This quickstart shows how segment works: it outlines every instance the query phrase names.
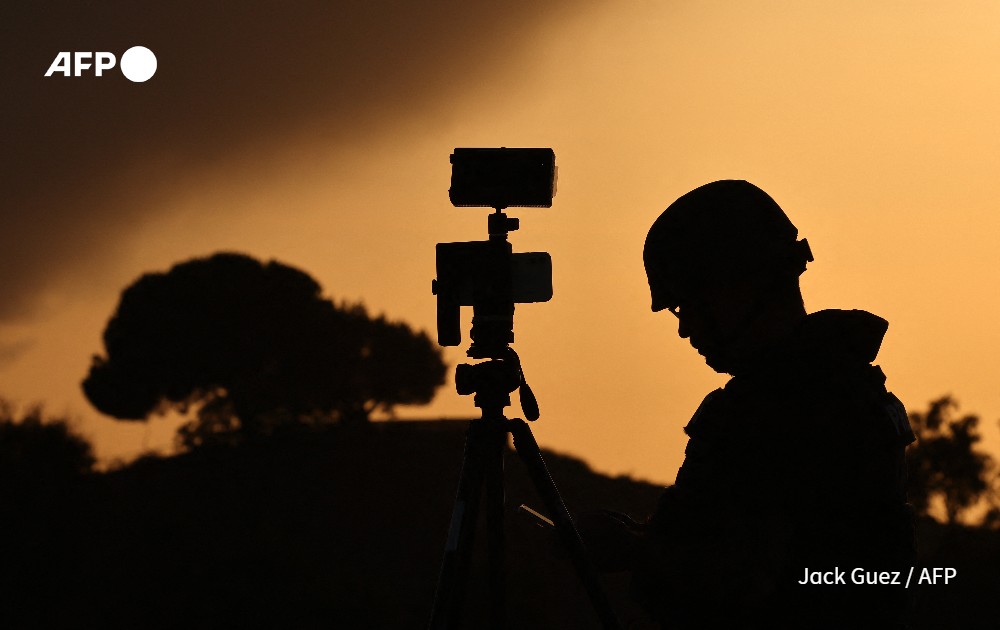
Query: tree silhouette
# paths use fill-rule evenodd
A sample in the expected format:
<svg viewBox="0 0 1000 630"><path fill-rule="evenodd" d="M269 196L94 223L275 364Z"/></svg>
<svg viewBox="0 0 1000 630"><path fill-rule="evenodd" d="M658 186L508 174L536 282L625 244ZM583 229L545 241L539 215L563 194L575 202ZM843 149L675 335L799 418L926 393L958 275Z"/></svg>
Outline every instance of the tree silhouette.
<svg viewBox="0 0 1000 630"><path fill-rule="evenodd" d="M198 407L197 418L180 430L180 441L187 446L267 435L278 427L329 422L362 423L377 409L390 413L394 405L428 403L444 379L445 367L439 350L423 332L415 332L404 323L369 317L362 304L335 304L321 296L321 286L306 273L277 262L263 263L243 254L221 253L177 264L166 273L148 273L124 290L119 304L104 333L106 356L95 356L82 389L99 411L123 420L141 420L168 409Z"/></svg>
<svg viewBox="0 0 1000 630"><path fill-rule="evenodd" d="M991 474L996 465L989 454L977 450L975 446L981 439L978 429L979 417L971 413L955 419L953 412L958 409L958 404L948 395L929 403L928 411L909 414L911 424L918 441L907 450L908 500L919 513L926 514L934 497L943 499L947 523L955 523L962 512L984 498L992 498Z"/></svg>

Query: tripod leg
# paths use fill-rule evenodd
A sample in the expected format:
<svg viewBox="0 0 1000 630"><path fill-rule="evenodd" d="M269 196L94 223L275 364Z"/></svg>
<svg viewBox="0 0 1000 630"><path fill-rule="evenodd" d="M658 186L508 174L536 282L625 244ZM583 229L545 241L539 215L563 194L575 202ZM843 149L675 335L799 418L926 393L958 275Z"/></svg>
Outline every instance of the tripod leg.
<svg viewBox="0 0 1000 630"><path fill-rule="evenodd" d="M489 427L483 421L471 421L467 431L462 467L434 602L430 626L431 630L440 630L458 628L462 618L465 589L468 579L480 496L482 491L483 479L484 449L490 445Z"/></svg>
<svg viewBox="0 0 1000 630"><path fill-rule="evenodd" d="M513 435L515 449L524 463L535 486L554 522L561 541L568 551L577 574L586 588L590 599L605 629L619 629L621 626L605 593L597 573L592 564L571 516L563 501L542 457L539 448L529 427L522 419L508 420L510 431Z"/></svg>
<svg viewBox="0 0 1000 630"><path fill-rule="evenodd" d="M486 485L488 546L489 556L489 577L491 612L491 627L498 630L505 628L505 540L504 523L505 501L503 472L504 468L503 456L508 436L503 420L497 421L490 420L490 429L485 478Z"/></svg>

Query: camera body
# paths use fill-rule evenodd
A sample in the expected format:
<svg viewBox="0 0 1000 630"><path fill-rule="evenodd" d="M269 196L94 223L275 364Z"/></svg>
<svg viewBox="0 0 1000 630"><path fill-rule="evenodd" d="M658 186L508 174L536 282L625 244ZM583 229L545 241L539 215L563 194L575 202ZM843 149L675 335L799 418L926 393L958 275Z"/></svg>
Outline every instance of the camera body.
<svg viewBox="0 0 1000 630"><path fill-rule="evenodd" d="M513 313L515 303L545 302L552 298L552 259L547 252L514 253L506 235L519 227L517 219L507 217L501 210L508 207L550 207L555 189L555 158L552 149L458 149L451 155L452 179L449 193L453 205L494 207L495 213L489 216L489 240L436 244L436 277L432 289L437 298L438 343L443 346L456 346L461 343L460 306L473 306L472 346L468 353L472 358L498 357L513 339Z"/></svg>
<svg viewBox="0 0 1000 630"><path fill-rule="evenodd" d="M502 328L491 341L504 344L513 342L512 321L514 304L544 302L552 298L552 269L551 256L546 252L512 253L511 245L505 241L472 241L452 243L440 243L436 245L437 277L433 285L438 300L437 323L439 344L443 346L456 346L461 343L460 306L472 306L474 310L473 342L482 342L483 331L492 328L490 321L501 324Z"/></svg>

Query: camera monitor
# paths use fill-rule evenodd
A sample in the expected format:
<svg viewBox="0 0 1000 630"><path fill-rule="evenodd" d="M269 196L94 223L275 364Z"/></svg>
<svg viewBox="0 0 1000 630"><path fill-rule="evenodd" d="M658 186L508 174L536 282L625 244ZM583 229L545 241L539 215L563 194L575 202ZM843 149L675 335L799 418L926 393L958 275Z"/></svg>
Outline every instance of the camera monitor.
<svg viewBox="0 0 1000 630"><path fill-rule="evenodd" d="M554 151L550 148L456 148L451 156L452 170L451 187L449 191L451 201L454 206L489 207L500 210L509 207L551 207L555 188L556 171Z"/></svg>

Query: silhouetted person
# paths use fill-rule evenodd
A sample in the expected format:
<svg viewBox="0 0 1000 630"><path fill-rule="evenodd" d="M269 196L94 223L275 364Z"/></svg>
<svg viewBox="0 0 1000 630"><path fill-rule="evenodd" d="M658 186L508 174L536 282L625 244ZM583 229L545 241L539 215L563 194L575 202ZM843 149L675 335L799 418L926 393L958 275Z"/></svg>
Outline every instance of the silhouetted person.
<svg viewBox="0 0 1000 630"><path fill-rule="evenodd" d="M633 570L633 592L654 618L670 628L902 628L907 606L906 576L914 555L912 518L905 500L904 447L914 440L902 404L885 389L883 372L873 364L888 323L865 311L829 310L806 314L797 279L813 256L783 211L765 192L747 182L726 180L707 184L679 198L654 222L646 239L644 257L654 311L668 311L677 317L678 330L716 371L733 375L725 386L708 394L685 428L689 441L674 485L666 489L648 522L638 525L614 513L584 515L579 526L604 570ZM870 578L872 572L885 572L899 584L853 585L851 571L855 577ZM808 584L807 572L821 572L835 584Z"/></svg>

